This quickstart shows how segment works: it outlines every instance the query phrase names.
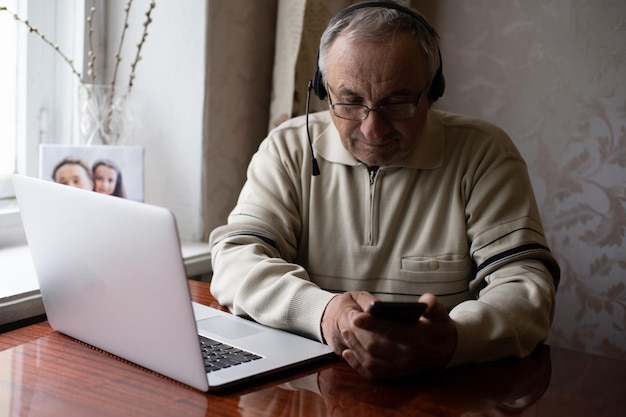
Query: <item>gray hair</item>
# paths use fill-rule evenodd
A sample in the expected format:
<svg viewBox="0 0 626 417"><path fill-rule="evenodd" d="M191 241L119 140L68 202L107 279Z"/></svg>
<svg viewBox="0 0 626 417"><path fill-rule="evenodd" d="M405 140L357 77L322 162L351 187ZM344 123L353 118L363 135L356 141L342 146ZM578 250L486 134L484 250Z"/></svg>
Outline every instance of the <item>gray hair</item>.
<svg viewBox="0 0 626 417"><path fill-rule="evenodd" d="M332 18L321 37L318 62L318 66L326 88L326 57L333 43L340 34L345 33L353 40L376 42L387 39L397 32L411 32L428 58L427 76L431 83L440 65L440 59L438 42L439 38L435 30L423 18L423 23L409 14L397 9L382 7L364 7L345 14L341 12ZM413 9L409 9L417 15L421 17L420 13Z"/></svg>

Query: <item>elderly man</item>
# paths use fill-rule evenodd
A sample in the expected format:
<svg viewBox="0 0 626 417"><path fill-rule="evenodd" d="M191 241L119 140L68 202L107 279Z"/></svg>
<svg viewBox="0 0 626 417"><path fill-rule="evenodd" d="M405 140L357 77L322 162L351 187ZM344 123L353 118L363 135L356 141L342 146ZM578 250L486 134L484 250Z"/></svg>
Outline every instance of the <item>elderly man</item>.
<svg viewBox="0 0 626 417"><path fill-rule="evenodd" d="M371 2L350 7L333 18L321 38L318 69L310 88L329 105L329 110L288 121L269 134L250 163L247 181L226 225L217 228L211 235L214 276L211 288L215 297L235 314L326 342L354 368L369 378L388 378L465 363L526 356L547 337L552 318L560 269L549 251L524 161L505 132L485 122L431 109L445 88L437 32L415 11L392 2ZM418 301L428 306L420 319L413 322L383 319L368 313L373 300Z"/></svg>

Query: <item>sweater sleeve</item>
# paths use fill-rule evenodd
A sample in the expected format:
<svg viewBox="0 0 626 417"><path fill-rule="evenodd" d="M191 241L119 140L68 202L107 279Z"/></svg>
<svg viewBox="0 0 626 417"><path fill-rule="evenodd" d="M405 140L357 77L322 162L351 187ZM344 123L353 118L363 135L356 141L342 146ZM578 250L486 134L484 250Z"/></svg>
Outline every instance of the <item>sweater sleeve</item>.
<svg viewBox="0 0 626 417"><path fill-rule="evenodd" d="M298 239L302 226L302 200L298 182L292 172L299 173L300 167L285 166L287 159L283 157L272 147L271 142L266 140L252 159L248 169L248 179L241 192L236 206L229 216L227 225L216 228L211 234L213 275L211 290L216 299L235 314L249 317L262 324L300 334L310 338L323 341L320 326L322 315L327 304L334 295L312 283L306 270L296 262L298 251Z"/></svg>
<svg viewBox="0 0 626 417"><path fill-rule="evenodd" d="M509 264L496 270L485 277L486 286L481 290L478 299L464 302L453 308L450 314L457 328L457 348L448 366L454 366L466 363L485 362L506 357L524 357L530 354L537 345L546 339L552 319L554 308L555 286L553 278L543 262L536 260L520 260Z"/></svg>
<svg viewBox="0 0 626 417"><path fill-rule="evenodd" d="M463 302L454 307L450 314L457 328L457 348L449 365L476 362L483 362L508 357L525 357L540 343L547 338L554 312L555 293L560 277L559 267L549 249L525 164L516 148L505 134L501 133L497 142L477 142L480 156L471 160L471 166L463 183L466 197L465 207L467 236L470 243L470 253L477 268L468 288L476 295L476 299Z"/></svg>
<svg viewBox="0 0 626 417"><path fill-rule="evenodd" d="M214 275L211 285L211 292L221 304L226 306L235 314L249 317L262 324L300 334L310 338L322 341L320 325L322 315L333 294L321 289L310 281L306 271L300 266L280 258L275 248L257 235L251 228L241 228L229 226L224 226L215 230L212 235L218 240L213 247L212 256Z"/></svg>

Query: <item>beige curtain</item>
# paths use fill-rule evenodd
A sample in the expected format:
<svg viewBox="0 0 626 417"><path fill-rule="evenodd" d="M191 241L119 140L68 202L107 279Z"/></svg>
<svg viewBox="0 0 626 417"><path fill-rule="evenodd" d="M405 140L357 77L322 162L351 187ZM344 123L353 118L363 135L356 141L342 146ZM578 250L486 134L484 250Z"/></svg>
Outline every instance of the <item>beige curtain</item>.
<svg viewBox="0 0 626 417"><path fill-rule="evenodd" d="M249 160L269 130L290 117L304 113L307 83L315 71L319 38L329 19L340 10L351 4L351 0L209 0L207 11L207 67L204 112L202 169L203 215L203 235L206 241L213 228L225 223L229 212L233 208L244 181ZM311 111L322 109L325 104L312 96Z"/></svg>
<svg viewBox="0 0 626 417"><path fill-rule="evenodd" d="M276 20L277 0L209 0L207 10L206 70L203 133L202 170L202 203L203 237L207 240L212 229L225 222L229 211L233 208L239 191L245 180L246 167L252 155L267 132L274 50L274 39Z"/></svg>

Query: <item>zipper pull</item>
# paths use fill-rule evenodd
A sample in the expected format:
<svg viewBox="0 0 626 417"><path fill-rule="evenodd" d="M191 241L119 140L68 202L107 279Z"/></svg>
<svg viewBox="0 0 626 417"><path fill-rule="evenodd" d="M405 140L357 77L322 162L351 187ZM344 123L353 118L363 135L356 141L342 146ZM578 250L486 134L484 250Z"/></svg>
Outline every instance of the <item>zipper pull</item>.
<svg viewBox="0 0 626 417"><path fill-rule="evenodd" d="M378 167L374 167L370 168L367 169L369 169L370 185L374 185L374 184L378 169Z"/></svg>

